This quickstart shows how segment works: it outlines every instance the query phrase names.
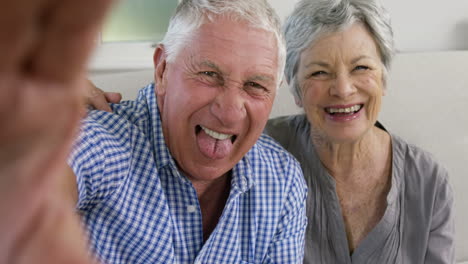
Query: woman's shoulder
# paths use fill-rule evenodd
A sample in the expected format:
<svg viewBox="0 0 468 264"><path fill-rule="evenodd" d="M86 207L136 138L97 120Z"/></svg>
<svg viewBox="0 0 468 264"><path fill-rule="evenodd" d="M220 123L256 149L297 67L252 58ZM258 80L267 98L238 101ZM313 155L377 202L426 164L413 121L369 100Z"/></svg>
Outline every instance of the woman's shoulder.
<svg viewBox="0 0 468 264"><path fill-rule="evenodd" d="M289 115L281 116L269 119L266 126L266 129L271 128L277 128L284 129L291 128L291 126L297 127L296 126L304 125L305 122L308 122L305 114L298 114L296 115Z"/></svg>
<svg viewBox="0 0 468 264"><path fill-rule="evenodd" d="M453 226L453 208L454 196L452 188L450 184L448 172L444 166L436 159L434 155L423 149L413 144L407 142L398 136L392 135L393 148L398 153L394 153L394 168L401 176L396 178L401 180L403 188L400 188L400 194L402 199L404 211L402 211L404 218L404 234L405 238L403 247L407 249L415 246L410 243L421 239L420 244L437 249L438 254L442 254L443 247L433 244L438 242L431 241L427 236L421 236L421 234L427 234L430 236L438 237L439 241L445 241L444 246L448 251L453 250L453 239L454 235Z"/></svg>
<svg viewBox="0 0 468 264"><path fill-rule="evenodd" d="M412 174L408 176L420 176L427 180L434 178L431 180L436 180L448 181L448 174L446 169L432 153L415 144L411 143L396 135L391 134L393 149L395 162L400 163L400 166L403 166L406 172Z"/></svg>
<svg viewBox="0 0 468 264"><path fill-rule="evenodd" d="M432 153L414 144L408 142L399 136L391 135L393 147L393 168L403 182L404 181L405 190L404 194L407 201L411 201L425 204L430 207L437 199L451 199L452 193L452 189L449 182L449 175L447 170L437 159Z"/></svg>
<svg viewBox="0 0 468 264"><path fill-rule="evenodd" d="M296 115L282 116L273 118L268 121L264 131L264 133L270 136L280 143L284 147L286 147L291 138L295 138L302 134L309 129L309 124L305 114L300 114Z"/></svg>

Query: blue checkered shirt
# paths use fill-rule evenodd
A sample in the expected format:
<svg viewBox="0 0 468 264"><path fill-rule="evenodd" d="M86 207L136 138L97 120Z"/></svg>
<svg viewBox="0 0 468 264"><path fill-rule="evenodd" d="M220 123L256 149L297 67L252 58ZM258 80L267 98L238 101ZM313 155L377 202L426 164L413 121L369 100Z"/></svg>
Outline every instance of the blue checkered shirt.
<svg viewBox="0 0 468 264"><path fill-rule="evenodd" d="M91 111L82 124L82 130L68 162L77 176L79 199L77 207L88 231L93 252L106 264L188 263L302 263L304 236L306 226L305 201L307 191L300 167L296 160L269 137L264 134L239 163L233 168L230 194L219 222L207 241L203 240L202 216L196 192L190 181L180 173L164 141L162 128L153 83L139 91L137 100L124 102L112 106L114 112Z"/></svg>

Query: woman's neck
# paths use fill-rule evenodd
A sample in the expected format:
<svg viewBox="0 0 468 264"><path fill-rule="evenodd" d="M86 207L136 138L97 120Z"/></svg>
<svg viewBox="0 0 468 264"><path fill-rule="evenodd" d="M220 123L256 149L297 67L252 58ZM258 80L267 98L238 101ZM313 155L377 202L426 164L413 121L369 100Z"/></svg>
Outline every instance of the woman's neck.
<svg viewBox="0 0 468 264"><path fill-rule="evenodd" d="M348 181L350 177L354 177L360 175L362 171L364 171L378 164L382 164L387 162L390 154L390 137L387 132L376 127L373 127L361 138L353 142L342 142L338 143L329 141L322 137L312 135L312 139L321 162L331 175L337 180L341 180Z"/></svg>

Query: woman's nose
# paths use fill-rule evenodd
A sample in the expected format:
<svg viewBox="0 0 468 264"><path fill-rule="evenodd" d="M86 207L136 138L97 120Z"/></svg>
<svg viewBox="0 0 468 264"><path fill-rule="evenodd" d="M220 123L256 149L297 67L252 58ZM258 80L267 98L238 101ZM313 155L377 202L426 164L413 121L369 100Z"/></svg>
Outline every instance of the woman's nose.
<svg viewBox="0 0 468 264"><path fill-rule="evenodd" d="M353 83L351 78L347 75L342 74L344 75L337 75L335 79L332 83L330 89L330 95L333 96L341 98L346 98L352 95L356 92L356 88Z"/></svg>

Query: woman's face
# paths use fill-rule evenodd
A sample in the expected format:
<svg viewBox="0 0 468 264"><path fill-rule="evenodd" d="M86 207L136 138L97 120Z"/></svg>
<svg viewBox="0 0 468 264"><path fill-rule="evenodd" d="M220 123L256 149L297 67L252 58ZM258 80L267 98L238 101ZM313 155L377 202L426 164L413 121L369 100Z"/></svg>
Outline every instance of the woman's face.
<svg viewBox="0 0 468 264"><path fill-rule="evenodd" d="M362 24L356 23L342 31L325 35L316 41L302 53L297 77L302 94L302 104L309 120L314 128L313 134L331 143L349 143L360 139L374 126L381 106L381 98L384 92L383 77L383 66L378 48L373 38Z"/></svg>

